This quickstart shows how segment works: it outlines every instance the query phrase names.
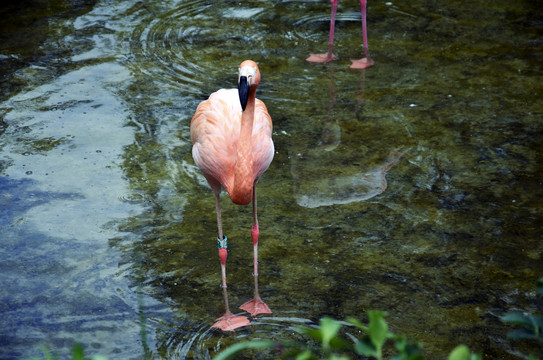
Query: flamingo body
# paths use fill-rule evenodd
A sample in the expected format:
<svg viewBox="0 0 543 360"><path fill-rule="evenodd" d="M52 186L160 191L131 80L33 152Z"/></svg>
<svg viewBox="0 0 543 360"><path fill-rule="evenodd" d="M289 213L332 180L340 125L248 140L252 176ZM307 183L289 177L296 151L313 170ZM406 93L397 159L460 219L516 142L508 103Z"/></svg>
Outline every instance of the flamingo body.
<svg viewBox="0 0 543 360"><path fill-rule="evenodd" d="M237 152L240 135L242 111L237 89L222 89L210 95L209 99L200 103L191 121L191 140L193 144L192 153L194 160L213 189L220 191L221 184L226 190L232 202L241 205L248 205L251 201L254 182L262 175L269 166L273 158L274 152L274 145L271 138L272 128L272 121L265 105L261 100L255 98L255 110L252 133L251 159L241 159L252 165L243 166L243 181L240 188L234 188L235 180L235 169L237 161Z"/></svg>

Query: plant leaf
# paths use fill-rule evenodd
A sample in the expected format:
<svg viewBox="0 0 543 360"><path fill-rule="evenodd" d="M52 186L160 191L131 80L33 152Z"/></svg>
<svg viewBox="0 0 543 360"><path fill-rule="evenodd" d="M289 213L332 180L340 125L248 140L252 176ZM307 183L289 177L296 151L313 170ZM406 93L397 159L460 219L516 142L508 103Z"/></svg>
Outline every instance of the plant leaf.
<svg viewBox="0 0 543 360"><path fill-rule="evenodd" d="M369 323L369 327L368 327L370 339L375 346L378 351L382 348L388 336L388 326L384 318L387 313L380 311L368 311Z"/></svg>
<svg viewBox="0 0 543 360"><path fill-rule="evenodd" d="M406 353L407 351L408 342L406 337L401 335L395 338L395 346L397 350L401 353Z"/></svg>
<svg viewBox="0 0 543 360"><path fill-rule="evenodd" d="M310 349L306 347L301 348L302 344L294 344L296 345L291 344L286 346L292 346L295 348L285 348L284 344L280 344L282 345L281 350L281 358L289 359L304 360L308 360L319 359L315 356L314 356Z"/></svg>
<svg viewBox="0 0 543 360"><path fill-rule="evenodd" d="M532 316L532 320L534 321L534 325L540 328L541 329L543 329L543 316Z"/></svg>
<svg viewBox="0 0 543 360"><path fill-rule="evenodd" d="M57 356L52 355L47 346L43 345L39 346L39 347L44 354L46 359L47 360L57 360Z"/></svg>
<svg viewBox="0 0 543 360"><path fill-rule="evenodd" d="M422 352L422 347L419 343L412 339L408 339L404 336L395 336L395 344L396 348L399 352L398 359L407 360L422 360L423 358L421 354Z"/></svg>
<svg viewBox="0 0 543 360"><path fill-rule="evenodd" d="M524 326L531 328L532 328L534 323L533 322L530 318L530 316L519 313L508 313L506 314L500 318L502 322L506 322Z"/></svg>
<svg viewBox="0 0 543 360"><path fill-rule="evenodd" d="M330 344L331 348L337 350L341 349L345 349L348 350L353 348L353 346L351 342L348 342L341 338L337 336L333 338L332 338L330 342Z"/></svg>
<svg viewBox="0 0 543 360"><path fill-rule="evenodd" d="M353 325L366 333L368 332L368 327L362 323L362 322L357 319L350 317L345 321Z"/></svg>
<svg viewBox="0 0 543 360"><path fill-rule="evenodd" d="M307 335L316 340L320 342L323 340L322 333L319 328L300 327L296 327L295 330L301 334L303 335Z"/></svg>
<svg viewBox="0 0 543 360"><path fill-rule="evenodd" d="M448 360L470 360L469 348L465 345L458 345L449 355Z"/></svg>
<svg viewBox="0 0 543 360"><path fill-rule="evenodd" d="M276 345L276 343L271 341L258 341L254 340L256 341L252 341L237 343L227 348L212 359L217 360L224 360L233 359L236 354L241 351L247 349L260 349L265 348L272 347Z"/></svg>
<svg viewBox="0 0 543 360"><path fill-rule="evenodd" d="M370 336L364 336L363 338L358 340L355 344L354 348L355 352L359 355L370 356L374 356L376 353L376 349L374 345L371 341L369 337Z"/></svg>
<svg viewBox="0 0 543 360"><path fill-rule="evenodd" d="M72 350L72 359L75 360L84 360L84 350L82 345L78 344L75 344Z"/></svg>
<svg viewBox="0 0 543 360"><path fill-rule="evenodd" d="M329 356L328 360L349 360L349 358L348 357L344 355L340 356L335 355L337 354L333 354Z"/></svg>
<svg viewBox="0 0 543 360"><path fill-rule="evenodd" d="M539 279L536 285L536 289L538 294L542 296L543 296L543 277Z"/></svg>
<svg viewBox="0 0 543 360"><path fill-rule="evenodd" d="M508 332L507 337L510 339L537 339L537 335L532 331L534 330L521 328L522 329L515 329Z"/></svg>
<svg viewBox="0 0 543 360"><path fill-rule="evenodd" d="M310 350L305 350L296 355L295 359L298 360L307 360L312 359L314 358Z"/></svg>
<svg viewBox="0 0 543 360"><path fill-rule="evenodd" d="M337 321L329 317L323 317L320 321L320 331L321 329L323 347L326 349L330 347L330 342L337 334L341 327L341 324Z"/></svg>

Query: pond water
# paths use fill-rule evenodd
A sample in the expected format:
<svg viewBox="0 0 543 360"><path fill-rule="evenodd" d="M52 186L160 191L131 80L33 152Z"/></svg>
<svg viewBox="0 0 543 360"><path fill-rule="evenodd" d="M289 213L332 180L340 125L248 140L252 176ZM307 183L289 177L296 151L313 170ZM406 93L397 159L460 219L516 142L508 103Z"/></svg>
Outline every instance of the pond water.
<svg viewBox="0 0 543 360"><path fill-rule="evenodd" d="M363 70L350 70L349 59L362 56L360 14L356 0L339 2L335 49L338 59L330 64L310 64L304 60L310 52L326 51L331 4L327 1L96 1L30 0L6 3L1 10L0 35L0 235L0 359L19 359L42 355L40 343L65 356L76 342L84 345L86 353L118 358L208 359L232 343L248 339L302 340L291 328L303 324L315 324L325 314L340 319L352 316L365 320L365 310L386 310L391 331L419 339L429 360L442 358L460 342L489 358L513 359L542 350L535 343L507 340L510 328L498 319L508 311L542 312L542 302L535 295L535 281L543 275L542 97L543 21L538 1L455 1L368 2L369 49L376 66ZM260 260L260 293L274 313L254 319L252 326L228 334L209 327L224 312L216 243L216 221L213 195L192 159L189 126L197 104L219 88L235 88L238 64L249 57L258 63L263 77L257 96L265 102L274 122L275 159L259 182ZM231 308L235 309L252 296L251 208L234 206L223 193L223 223L229 239L228 279Z"/></svg>

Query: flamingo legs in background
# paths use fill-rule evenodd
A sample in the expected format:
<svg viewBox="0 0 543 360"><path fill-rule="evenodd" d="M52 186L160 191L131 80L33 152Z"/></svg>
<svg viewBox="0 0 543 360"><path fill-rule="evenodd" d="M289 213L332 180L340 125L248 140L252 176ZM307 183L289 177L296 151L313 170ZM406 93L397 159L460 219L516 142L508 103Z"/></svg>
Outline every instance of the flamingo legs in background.
<svg viewBox="0 0 543 360"><path fill-rule="evenodd" d="M220 193L223 186L234 204L247 205L252 201L253 205L253 224L251 232L254 252L254 277L255 281L254 298L240 307L255 316L264 313L271 313L270 309L261 299L258 290L258 244L259 228L257 216L256 185L259 178L269 166L273 158L274 148L272 137L272 121L263 102L256 98L256 91L260 81L260 74L257 64L249 59L240 64L238 79L238 89L226 90L222 89L210 95L209 99L200 103L191 121L191 136L193 157L215 194L217 218L219 255L221 262L222 284L226 310L224 315L212 326L228 331L251 324L245 316L234 316L231 312L228 304L226 274L227 240L223 233L220 202Z"/></svg>
<svg viewBox="0 0 543 360"><path fill-rule="evenodd" d="M366 0L359 0L361 9L362 29L364 52L364 57L358 60L351 60L352 63L350 67L354 69L364 69L373 65L374 63L369 54L367 37L366 14ZM335 26L335 20L338 3L338 0L331 0L331 8L332 6L329 39L329 45L328 52L323 54L311 54L306 60L309 62L327 62L332 61L337 57L333 53L334 32Z"/></svg>

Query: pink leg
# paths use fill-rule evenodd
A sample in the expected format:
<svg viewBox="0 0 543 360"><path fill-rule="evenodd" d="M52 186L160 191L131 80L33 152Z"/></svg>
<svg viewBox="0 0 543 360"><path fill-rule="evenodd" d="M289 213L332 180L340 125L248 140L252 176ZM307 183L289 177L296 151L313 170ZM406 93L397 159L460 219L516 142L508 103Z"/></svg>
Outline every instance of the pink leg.
<svg viewBox="0 0 543 360"><path fill-rule="evenodd" d="M330 26L329 39L329 45L328 52L324 54L311 54L305 61L312 62L316 62L320 63L333 61L336 57L333 53L333 44L334 38L335 20L338 3L338 0L331 0L331 5L332 9Z"/></svg>
<svg viewBox="0 0 543 360"><path fill-rule="evenodd" d="M350 67L354 69L364 69L373 65L374 63L369 54L368 47L367 35L366 16L366 0L359 0L361 9L362 25L363 40L364 52L364 58L357 60L351 60L352 63Z"/></svg>
<svg viewBox="0 0 543 360"><path fill-rule="evenodd" d="M219 255L221 264L222 284L225 307L225 314L216 320L212 327L220 329L224 331L233 331L238 328L245 326L250 325L249 320L244 316L237 316L233 315L229 308L228 296L227 292L226 273L227 245L227 238L223 235L220 205L220 187L219 192L215 191L218 230L219 234L218 241Z"/></svg>
<svg viewBox="0 0 543 360"><path fill-rule="evenodd" d="M251 234L253 240L254 260L254 298L241 306L240 308L248 312L252 315L255 316L259 314L267 314L271 313L271 311L261 298L259 294L258 287L258 245L259 227L257 217L256 189L256 181L253 188L253 225L252 229Z"/></svg>

